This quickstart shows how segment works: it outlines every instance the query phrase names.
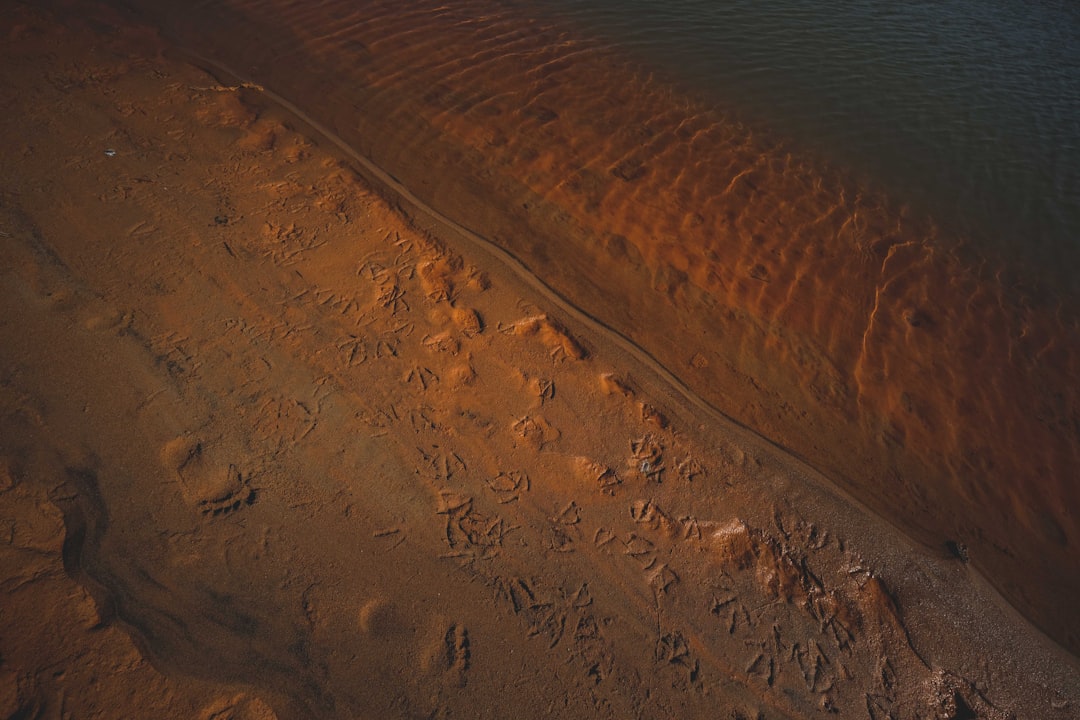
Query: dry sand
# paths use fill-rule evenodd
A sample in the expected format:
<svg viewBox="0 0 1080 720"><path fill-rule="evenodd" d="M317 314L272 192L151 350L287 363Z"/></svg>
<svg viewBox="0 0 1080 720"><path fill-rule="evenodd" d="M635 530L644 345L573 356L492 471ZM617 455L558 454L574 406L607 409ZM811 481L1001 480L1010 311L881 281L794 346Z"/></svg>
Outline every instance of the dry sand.
<svg viewBox="0 0 1080 720"><path fill-rule="evenodd" d="M1080 593L1080 383L1080 297L1048 292L1043 278L980 251L979 238L951 237L921 213L767 134L739 125L596 43L502 0L410 0L406 12L398 0L206 0L126 0L179 45L213 61L228 85L246 78L285 98L401 181L411 194L517 257L550 287L662 363L708 404L784 447L928 547L966 546L969 562L1038 627L1074 653L1080 653L1080 615L1073 608ZM436 234L457 243L447 223L436 223ZM423 216L415 204L401 203L412 218Z"/></svg>
<svg viewBox="0 0 1080 720"><path fill-rule="evenodd" d="M0 716L16 718L720 717L725 718L1070 718L1080 712L1080 668L1075 658L1030 627L962 558L921 548L775 447L718 416L643 355L565 306L498 251L461 237L427 234L372 188L359 161L262 92L165 57L154 33L95 12L86 21L5 1L0 73L0 535Z"/></svg>

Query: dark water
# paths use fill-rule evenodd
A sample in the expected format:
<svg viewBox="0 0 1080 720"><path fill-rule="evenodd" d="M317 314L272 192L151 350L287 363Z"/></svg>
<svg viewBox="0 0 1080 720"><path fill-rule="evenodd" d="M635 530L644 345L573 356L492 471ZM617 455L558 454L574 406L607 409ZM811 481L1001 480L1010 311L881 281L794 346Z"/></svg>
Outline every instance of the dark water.
<svg viewBox="0 0 1080 720"><path fill-rule="evenodd" d="M741 0L555 0L558 18L627 53L757 130L765 129L856 173L903 203L930 214L941 227L1034 272L1037 278L1080 289L1072 274L1080 268L1080 5L1068 2L1019 2L963 0L893 3L870 0L840 0L824 3Z"/></svg>

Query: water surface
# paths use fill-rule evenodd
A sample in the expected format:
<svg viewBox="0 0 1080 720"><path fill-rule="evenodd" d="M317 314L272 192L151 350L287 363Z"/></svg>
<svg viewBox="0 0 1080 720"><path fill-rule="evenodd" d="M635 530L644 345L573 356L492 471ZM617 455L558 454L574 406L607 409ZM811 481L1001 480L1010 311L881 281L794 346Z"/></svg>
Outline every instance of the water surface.
<svg viewBox="0 0 1080 720"><path fill-rule="evenodd" d="M593 0L556 0L557 16L632 56L758 130L766 129L861 175L901 201L933 215L935 221L979 247L1003 252L1009 262L1028 266L1037 278L1050 279L1077 290L1076 270L1080 269L1080 8L1068 2L1015 3L956 0L894 4L860 0L823 3L684 0L665 2Z"/></svg>

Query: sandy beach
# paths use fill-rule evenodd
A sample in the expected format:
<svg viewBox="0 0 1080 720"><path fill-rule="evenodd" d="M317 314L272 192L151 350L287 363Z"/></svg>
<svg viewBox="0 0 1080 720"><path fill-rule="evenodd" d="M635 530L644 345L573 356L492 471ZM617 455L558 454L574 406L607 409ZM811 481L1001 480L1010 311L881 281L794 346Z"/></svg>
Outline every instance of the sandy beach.
<svg viewBox="0 0 1080 720"><path fill-rule="evenodd" d="M1071 718L1080 712L1080 661L1066 649L1075 616L1040 617L1043 634L969 560L966 542L927 543L877 505L816 470L830 464L787 451L795 424L749 413L776 434L754 433L699 389L725 356L683 346L678 370L606 318L619 302L567 270L596 260L547 246L555 272L539 273L533 257L461 227L275 89L200 60L128 16L88 2L62 13L7 1L0 66L0 568L0 717L21 718L593 718ZM861 364L862 404L904 405L896 387ZM690 304L685 276L668 288L673 304L640 315L663 338L661 314ZM883 317L875 333L907 332L935 321L900 302L902 327ZM758 277L730 291L774 303ZM641 262L681 263L662 247ZM910 446L930 443L926 427L909 431ZM1048 596L1032 588L1031 607L1045 607ZM678 314L669 322L684 329L698 321ZM621 255L633 253L629 217ZM904 293L903 271L884 292ZM857 475L861 455L842 469ZM1024 579L1006 563L1008 582Z"/></svg>
<svg viewBox="0 0 1080 720"><path fill-rule="evenodd" d="M964 545L970 562L1016 607L1056 641L1080 653L1080 616L1069 610L1080 589L1080 490L1075 473L1080 453L1080 316L1077 296L1060 297L1001 259L979 253L974 240L951 236L899 199L882 197L846 173L678 94L619 55L490 0L412 0L406 13L390 0L298 2L294 0L246 0L188 5L132 1L188 58L235 83L252 82L286 102L381 169L418 201L400 204L401 190L381 184L412 219L432 209L514 257L548 288L655 360L701 401L802 459L908 534L933 549ZM444 221L425 225L441 236L454 231Z"/></svg>

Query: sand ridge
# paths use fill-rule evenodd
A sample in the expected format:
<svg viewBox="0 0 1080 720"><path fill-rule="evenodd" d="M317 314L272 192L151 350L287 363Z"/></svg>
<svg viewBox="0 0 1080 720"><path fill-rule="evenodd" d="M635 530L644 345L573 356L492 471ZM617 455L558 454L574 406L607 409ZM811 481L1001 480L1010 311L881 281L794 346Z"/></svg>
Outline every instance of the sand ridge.
<svg viewBox="0 0 1080 720"><path fill-rule="evenodd" d="M366 184L325 138L305 134L259 91L160 57L153 35L97 10L95 25L13 4L17 18L6 52L4 138L3 165L15 169L0 190L3 249L0 505L11 540L4 546L6 611L0 619L4 710L27 716L306 717L504 717L507 708L524 717L813 717L1067 717L1080 701L1075 663L1027 626L958 559L927 554L798 470L798 465L704 417L608 337L591 332L495 261L417 229ZM52 624L79 654L40 644Z"/></svg>

